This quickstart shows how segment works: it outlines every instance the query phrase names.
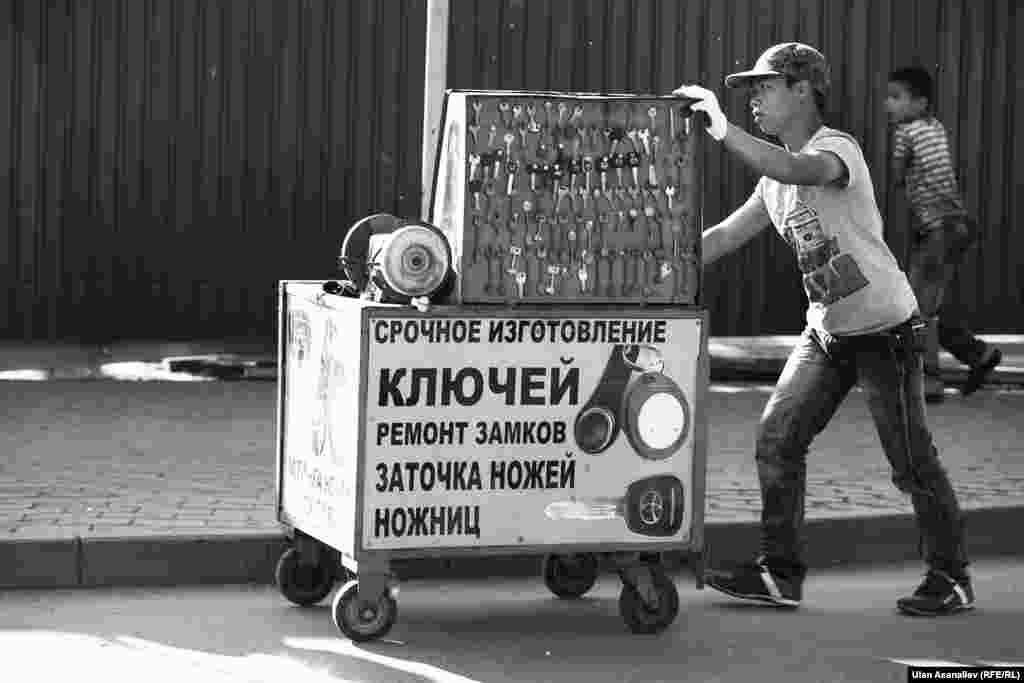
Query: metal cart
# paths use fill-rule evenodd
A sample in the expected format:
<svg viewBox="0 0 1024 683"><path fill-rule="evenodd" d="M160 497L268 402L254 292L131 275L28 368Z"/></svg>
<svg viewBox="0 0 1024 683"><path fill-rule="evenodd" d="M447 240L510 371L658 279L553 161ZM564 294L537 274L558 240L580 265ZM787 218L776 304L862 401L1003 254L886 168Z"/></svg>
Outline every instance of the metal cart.
<svg viewBox="0 0 1024 683"><path fill-rule="evenodd" d="M277 516L293 542L277 561L276 580L282 594L297 605L312 605L326 598L340 581L331 609L335 625L350 639L363 642L386 634L397 617L395 560L515 554L544 556L543 581L555 596L568 599L582 597L594 584L603 562L612 565L622 579L619 611L631 632L654 633L670 625L679 611L676 587L660 559L668 551L702 555L705 464L705 395L708 383L707 312L695 307L633 306L612 312L577 306L441 306L427 312L332 294L323 281L285 281L280 284Z"/></svg>

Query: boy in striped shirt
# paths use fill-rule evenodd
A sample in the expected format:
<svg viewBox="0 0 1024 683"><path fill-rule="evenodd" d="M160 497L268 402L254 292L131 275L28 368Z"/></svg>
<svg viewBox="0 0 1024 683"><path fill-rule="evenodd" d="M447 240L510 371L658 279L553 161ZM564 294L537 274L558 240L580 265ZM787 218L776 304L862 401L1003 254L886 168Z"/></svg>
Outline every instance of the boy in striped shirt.
<svg viewBox="0 0 1024 683"><path fill-rule="evenodd" d="M934 403L943 400L943 386L939 371L939 345L970 368L967 381L961 389L963 396L975 392L1001 360L1001 351L974 337L961 314L957 316L949 305L943 305L946 291L970 248L978 240L975 224L967 215L958 187L945 126L932 114L933 83L929 74L919 67L908 67L891 72L889 79L886 108L894 127L892 154L893 171L897 184L905 185L907 199L913 210L916 223L909 262L908 274L923 316L928 320L928 344L924 356L926 401Z"/></svg>

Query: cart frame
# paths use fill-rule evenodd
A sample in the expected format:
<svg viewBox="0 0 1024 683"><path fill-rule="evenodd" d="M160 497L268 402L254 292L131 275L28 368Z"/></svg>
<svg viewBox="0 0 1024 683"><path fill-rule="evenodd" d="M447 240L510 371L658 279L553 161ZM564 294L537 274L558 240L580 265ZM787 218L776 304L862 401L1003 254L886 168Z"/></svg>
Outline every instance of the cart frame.
<svg viewBox="0 0 1024 683"><path fill-rule="evenodd" d="M333 311L349 302L360 307L360 358L369 357L369 325L378 311L390 318L484 317L506 317L510 311L486 305L462 305L455 307L438 307L425 315L410 307L364 303L325 293L322 281L291 280L279 282L277 428L275 514L291 541L290 571L318 569L332 589L336 579L358 577L357 598L366 604L396 594L397 579L392 565L393 561L518 555L568 557L593 555L611 562L626 584L634 587L645 582L641 568L660 564L660 553L673 552L687 553L696 566L697 587L701 589L704 552L704 505L706 486L707 423L705 405L709 385L708 312L701 307L639 306L615 310L610 307L517 307L519 312L538 319L608 314L620 318L651 318L670 311L672 319L687 318L700 320L700 345L694 396L691 402L693 452L689 493L692 514L688 541L646 541L617 545L587 543L436 548L364 549L362 504L365 473L366 405L368 363L360 363L358 408L359 414L356 461L354 552L333 547L302 528L302 522L286 510L283 501L285 485L284 464L287 429L289 296L291 285L310 285L319 287L316 304L333 303ZM320 590L293 602L312 605ZM278 584L289 581L279 561Z"/></svg>

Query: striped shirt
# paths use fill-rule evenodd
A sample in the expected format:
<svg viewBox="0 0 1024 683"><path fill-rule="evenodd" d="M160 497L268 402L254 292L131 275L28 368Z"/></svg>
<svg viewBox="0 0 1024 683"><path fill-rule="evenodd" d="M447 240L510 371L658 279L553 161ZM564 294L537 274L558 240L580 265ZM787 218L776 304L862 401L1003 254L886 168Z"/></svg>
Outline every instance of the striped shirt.
<svg viewBox="0 0 1024 683"><path fill-rule="evenodd" d="M895 164L904 166L907 198L923 229L932 227L945 217L966 215L953 166L946 129L941 122L931 116L895 126L893 158Z"/></svg>

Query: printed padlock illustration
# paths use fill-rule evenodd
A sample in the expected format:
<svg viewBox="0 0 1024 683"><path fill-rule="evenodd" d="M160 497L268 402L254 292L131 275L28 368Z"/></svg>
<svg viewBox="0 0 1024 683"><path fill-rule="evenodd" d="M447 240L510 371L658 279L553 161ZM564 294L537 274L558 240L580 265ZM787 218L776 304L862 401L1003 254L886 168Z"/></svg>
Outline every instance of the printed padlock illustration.
<svg viewBox="0 0 1024 683"><path fill-rule="evenodd" d="M549 519L564 520L600 521L624 518L630 531L649 536L673 536L681 529L684 515L684 489L681 481L673 475L659 475L646 478L630 484L624 498L594 498L551 503L545 509L545 514Z"/></svg>
<svg viewBox="0 0 1024 683"><path fill-rule="evenodd" d="M593 394L576 417L574 428L575 440L581 450L592 455L601 454L613 444L621 431L625 431L630 444L641 457L653 460L662 460L674 454L684 443L690 427L690 411L687 400L674 380L663 373L664 362L660 351L652 345L614 345L609 360Z"/></svg>

